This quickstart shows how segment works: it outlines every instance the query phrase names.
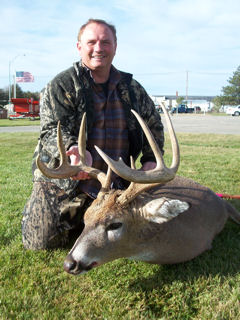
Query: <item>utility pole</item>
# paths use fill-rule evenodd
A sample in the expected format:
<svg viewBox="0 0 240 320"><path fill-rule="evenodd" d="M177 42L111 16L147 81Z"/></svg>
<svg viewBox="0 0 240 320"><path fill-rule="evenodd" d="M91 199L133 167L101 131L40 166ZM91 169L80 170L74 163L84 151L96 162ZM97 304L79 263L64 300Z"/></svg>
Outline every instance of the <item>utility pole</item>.
<svg viewBox="0 0 240 320"><path fill-rule="evenodd" d="M186 70L186 105L188 102L188 70Z"/></svg>

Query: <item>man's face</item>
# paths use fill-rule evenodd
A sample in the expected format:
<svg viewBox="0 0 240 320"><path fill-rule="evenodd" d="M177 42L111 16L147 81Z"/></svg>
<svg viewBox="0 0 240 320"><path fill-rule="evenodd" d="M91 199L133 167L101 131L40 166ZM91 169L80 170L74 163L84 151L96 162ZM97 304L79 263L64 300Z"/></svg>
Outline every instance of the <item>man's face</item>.
<svg viewBox="0 0 240 320"><path fill-rule="evenodd" d="M80 40L77 44L78 49L83 62L89 69L94 71L103 69L110 70L111 64L113 59L115 55L117 45L112 32L108 27L103 24L91 23L85 27Z"/></svg>

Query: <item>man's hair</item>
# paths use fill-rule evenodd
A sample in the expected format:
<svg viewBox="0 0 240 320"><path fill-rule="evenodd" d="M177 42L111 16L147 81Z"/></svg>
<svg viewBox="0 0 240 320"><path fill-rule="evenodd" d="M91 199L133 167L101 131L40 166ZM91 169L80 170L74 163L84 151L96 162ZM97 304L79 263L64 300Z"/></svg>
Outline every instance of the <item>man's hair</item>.
<svg viewBox="0 0 240 320"><path fill-rule="evenodd" d="M82 34L84 31L87 25L92 24L90 23L102 24L108 27L111 31L114 37L114 40L117 41L116 30L115 26L109 23L108 23L104 20L98 19L94 19L90 18L86 23L81 26L78 34L78 41L82 40L81 39Z"/></svg>

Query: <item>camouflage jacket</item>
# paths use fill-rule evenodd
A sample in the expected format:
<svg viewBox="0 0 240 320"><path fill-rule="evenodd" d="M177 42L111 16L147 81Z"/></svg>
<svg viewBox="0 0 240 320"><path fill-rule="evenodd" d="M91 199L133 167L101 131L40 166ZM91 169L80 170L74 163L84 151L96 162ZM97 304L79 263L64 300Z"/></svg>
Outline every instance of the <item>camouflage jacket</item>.
<svg viewBox="0 0 240 320"><path fill-rule="evenodd" d="M49 167L54 168L59 165L59 154L57 146L57 124L60 119L64 145L66 149L77 143L78 133L83 113L86 112L87 116L87 133L89 133L92 127L94 118L93 95L90 83L90 75L86 68L81 66L81 62L77 62L70 68L57 75L46 87L41 94L40 109L40 116L41 120L40 131L40 138L33 157L33 164L32 168L34 181L51 181L67 192L71 192L76 186L77 182L70 179L66 179L58 180L46 178L36 167L35 160L39 153L43 162L47 163ZM164 138L163 127L159 113L157 112L153 102L144 89L129 73L121 72L121 79L117 87L118 93L124 109L129 133L130 154L136 159L142 151L141 163L148 161L154 161L154 157L151 149L136 119L130 110L134 109L140 114L151 130L161 150L163 151Z"/></svg>

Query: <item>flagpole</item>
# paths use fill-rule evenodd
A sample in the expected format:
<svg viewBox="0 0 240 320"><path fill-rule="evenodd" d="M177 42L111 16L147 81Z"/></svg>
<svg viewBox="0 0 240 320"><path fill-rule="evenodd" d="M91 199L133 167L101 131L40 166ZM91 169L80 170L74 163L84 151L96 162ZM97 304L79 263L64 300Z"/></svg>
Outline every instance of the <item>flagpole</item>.
<svg viewBox="0 0 240 320"><path fill-rule="evenodd" d="M9 61L9 107L11 103L11 70L10 72L11 66L11 61Z"/></svg>
<svg viewBox="0 0 240 320"><path fill-rule="evenodd" d="M16 72L15 70L13 78L14 80L14 98L16 98Z"/></svg>
<svg viewBox="0 0 240 320"><path fill-rule="evenodd" d="M20 54L16 55L12 60L9 60L9 106L11 103L11 64L20 56L26 56L26 54Z"/></svg>

